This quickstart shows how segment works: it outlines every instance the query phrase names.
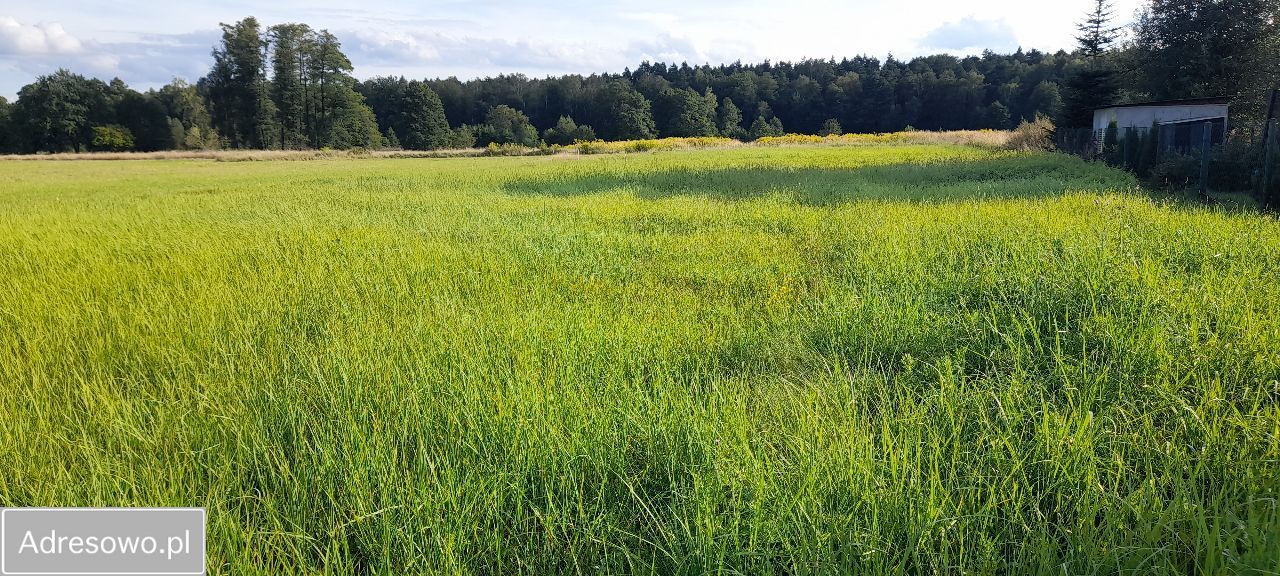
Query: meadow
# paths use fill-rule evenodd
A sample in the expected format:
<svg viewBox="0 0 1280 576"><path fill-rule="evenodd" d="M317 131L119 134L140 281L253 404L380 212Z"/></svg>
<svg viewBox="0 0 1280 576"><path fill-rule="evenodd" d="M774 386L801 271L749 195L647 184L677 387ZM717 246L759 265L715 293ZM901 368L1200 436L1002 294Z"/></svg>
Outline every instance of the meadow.
<svg viewBox="0 0 1280 576"><path fill-rule="evenodd" d="M350 158L230 163L201 160L0 162L0 506L200 506L208 508L210 574L580 574L584 573L867 574L1275 574L1280 572L1280 225L1273 216L1152 196L1121 171L1058 154L906 141L850 146L757 146L612 155L426 159Z"/></svg>

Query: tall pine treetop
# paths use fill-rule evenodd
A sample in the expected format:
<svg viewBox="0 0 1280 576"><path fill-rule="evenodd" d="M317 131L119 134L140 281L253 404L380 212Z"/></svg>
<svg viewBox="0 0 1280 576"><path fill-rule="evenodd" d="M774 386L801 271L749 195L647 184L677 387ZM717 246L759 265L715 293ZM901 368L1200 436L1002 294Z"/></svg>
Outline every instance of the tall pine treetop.
<svg viewBox="0 0 1280 576"><path fill-rule="evenodd" d="M1108 50L1118 37L1121 28L1111 26L1113 15L1113 7L1108 0L1096 0L1093 10L1087 14L1085 19L1076 25L1081 35L1076 37L1081 53L1094 60Z"/></svg>

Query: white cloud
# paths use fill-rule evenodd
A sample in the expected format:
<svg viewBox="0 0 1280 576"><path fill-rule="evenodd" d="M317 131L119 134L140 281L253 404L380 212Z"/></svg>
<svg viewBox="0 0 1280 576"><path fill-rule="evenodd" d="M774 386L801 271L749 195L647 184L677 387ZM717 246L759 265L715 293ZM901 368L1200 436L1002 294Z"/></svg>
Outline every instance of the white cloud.
<svg viewBox="0 0 1280 576"><path fill-rule="evenodd" d="M432 38L425 35L416 35L408 32L391 30L366 30L354 32L356 42L344 42L344 49L349 53L357 52L375 61L383 61L406 60L412 62L426 63L438 60L440 56L439 50L435 47L444 36L436 35Z"/></svg>
<svg viewBox="0 0 1280 576"><path fill-rule="evenodd" d="M11 18L2 18L0 22L0 95L12 99L21 86L31 83L39 76L64 68L74 72L106 80L117 76L138 89L157 87L178 76L193 81L206 73L211 64L210 51L219 34L212 30L179 34L143 34L129 35L127 40L103 41L92 39L80 40L71 35L59 24L24 25Z"/></svg>
<svg viewBox="0 0 1280 576"><path fill-rule="evenodd" d="M427 2L364 0L357 5L337 0L280 0L268 3L228 0L220 2L160 2L156 0L3 0L0 16L0 95L11 96L19 87L60 67L105 78L117 76L139 89L157 86L178 75L193 81L208 72L219 22L233 22L253 13L265 25L296 21L336 33L360 76L401 75L414 78L456 76L466 78L515 72L535 76L572 73L620 72L645 60L693 64L772 61L867 55L883 58L889 52L901 59L943 51L959 55L977 53L986 48L1002 51L1018 47L1054 50L1073 46L1074 25L1090 7L1087 1L1037 3L1031 11L1024 0L906 0L891 3L872 0L650 0L642 5L626 0L554 0L550 2L516 2L512 0L434 0ZM1117 26L1125 23L1142 0L1116 0Z"/></svg>
<svg viewBox="0 0 1280 576"><path fill-rule="evenodd" d="M0 54L21 55L70 54L78 53L82 48L81 41L66 32L60 23L43 23L32 25L26 25L11 17L0 18Z"/></svg>
<svg viewBox="0 0 1280 576"><path fill-rule="evenodd" d="M945 23L928 33L920 42L921 46L927 48L965 52L975 50L989 49L997 51L1009 51L1018 48L1018 41L1013 27L1002 19L983 20L970 15L957 21Z"/></svg>
<svg viewBox="0 0 1280 576"><path fill-rule="evenodd" d="M520 38L509 39L417 31L393 30L366 30L338 32L339 37L354 38L343 43L343 47L357 68L367 65L381 68L398 64L408 67L433 66L439 71L435 75L457 74L459 70L485 69L499 72L556 73L581 68L591 71L596 67L608 65L607 60L599 55L607 51L590 43L569 41L553 42Z"/></svg>

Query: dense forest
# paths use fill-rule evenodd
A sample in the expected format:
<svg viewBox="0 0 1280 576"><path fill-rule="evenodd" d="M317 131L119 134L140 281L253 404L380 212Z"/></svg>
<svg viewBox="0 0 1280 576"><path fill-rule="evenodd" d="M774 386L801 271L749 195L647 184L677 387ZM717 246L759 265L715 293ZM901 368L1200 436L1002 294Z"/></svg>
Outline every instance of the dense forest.
<svg viewBox="0 0 1280 576"><path fill-rule="evenodd" d="M1105 0L1098 0L1079 24L1078 46L1071 52L1044 53L1035 50L965 57L934 55L907 60L867 57L752 64L696 65L645 62L622 73L533 78L518 74L462 81L456 78L421 80L387 77L358 81L337 37L327 31L293 23L264 27L253 17L223 26L210 73L193 84L178 79L158 90L134 91L118 79L106 82L59 70L23 87L12 105L0 97L0 151L23 153L98 150L369 148L429 149L507 143L532 146L598 139L613 140L677 136L725 136L744 140L784 133L888 132L901 130L1006 129L1043 115L1066 127L1088 126L1093 108L1119 102L1231 95L1237 124L1260 118L1268 89L1280 82L1280 0L1152 0L1128 31L1112 26L1113 16Z"/></svg>

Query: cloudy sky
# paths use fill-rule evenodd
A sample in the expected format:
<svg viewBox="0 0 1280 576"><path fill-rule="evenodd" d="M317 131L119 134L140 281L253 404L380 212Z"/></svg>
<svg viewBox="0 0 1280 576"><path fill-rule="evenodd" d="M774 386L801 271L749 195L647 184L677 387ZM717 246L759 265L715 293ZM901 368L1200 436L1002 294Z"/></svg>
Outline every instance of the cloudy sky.
<svg viewBox="0 0 1280 576"><path fill-rule="evenodd" d="M266 25L298 21L335 32L355 66L357 78L388 74L416 77L456 76L466 78L518 71L533 76L569 73L618 72L643 60L698 63L746 62L889 54L902 58L932 53L972 54L985 48L1009 52L1019 47L1052 50L1071 47L1075 23L1090 6L1089 0L1030 2L1023 0L903 0L895 2L860 0L645 0L557 0L536 3L525 0L350 1L308 0L189 2L185 0L6 0L0 7L0 96L11 98L34 77L64 67L83 74L104 78L119 77L139 90L159 86L177 76L193 81L206 73L211 63L210 51L219 36L218 24L254 15ZM1117 19L1127 24L1143 0L1116 0Z"/></svg>

